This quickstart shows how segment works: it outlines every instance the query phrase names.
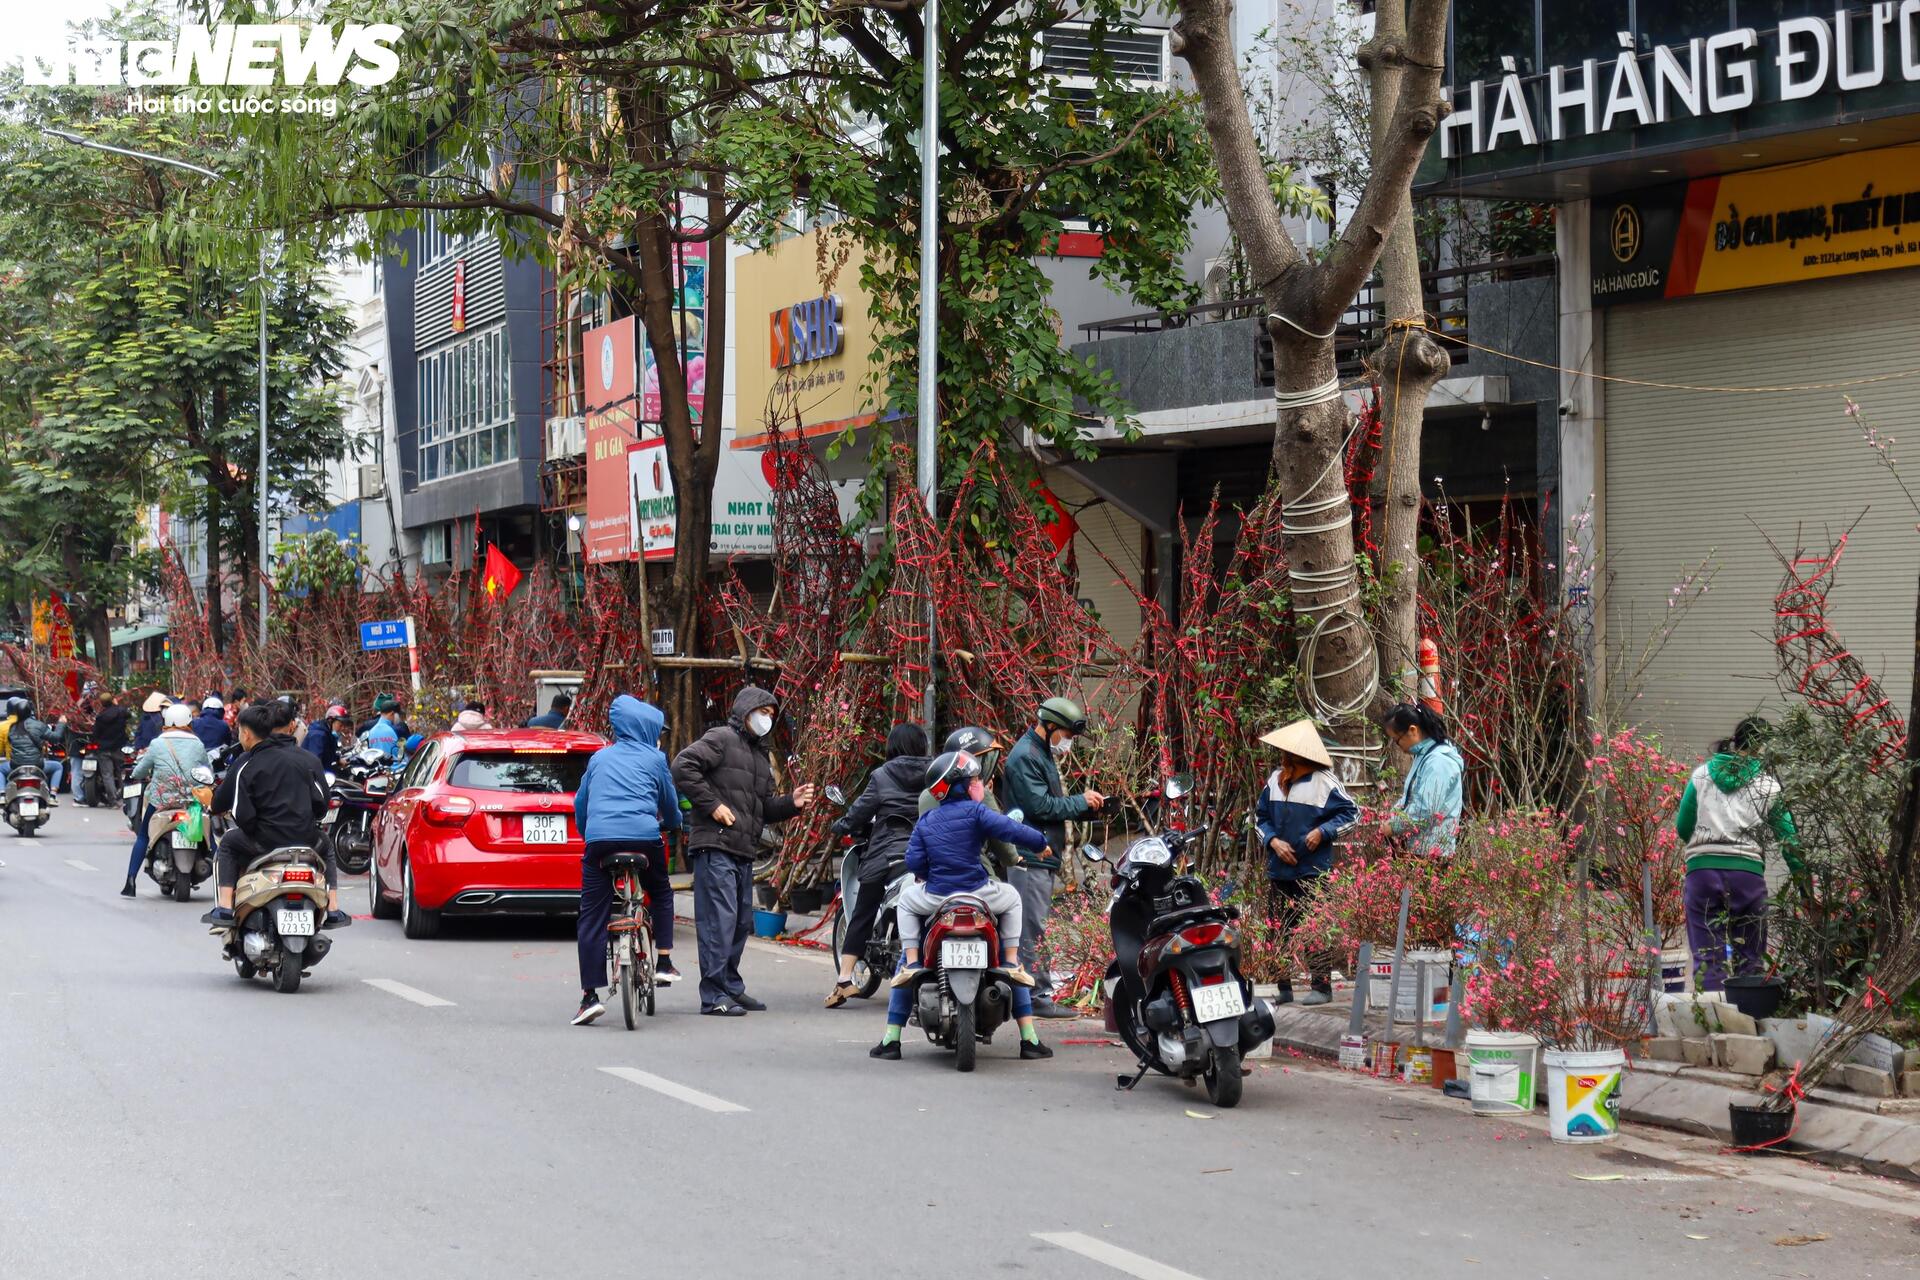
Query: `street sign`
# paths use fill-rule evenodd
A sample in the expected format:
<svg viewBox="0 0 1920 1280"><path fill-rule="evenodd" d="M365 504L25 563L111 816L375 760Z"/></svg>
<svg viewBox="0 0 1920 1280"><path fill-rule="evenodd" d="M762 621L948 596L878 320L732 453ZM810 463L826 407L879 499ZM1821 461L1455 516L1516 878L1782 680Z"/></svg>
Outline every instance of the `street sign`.
<svg viewBox="0 0 1920 1280"><path fill-rule="evenodd" d="M368 652L408 648L408 630L405 620L391 620L360 623L361 650Z"/></svg>

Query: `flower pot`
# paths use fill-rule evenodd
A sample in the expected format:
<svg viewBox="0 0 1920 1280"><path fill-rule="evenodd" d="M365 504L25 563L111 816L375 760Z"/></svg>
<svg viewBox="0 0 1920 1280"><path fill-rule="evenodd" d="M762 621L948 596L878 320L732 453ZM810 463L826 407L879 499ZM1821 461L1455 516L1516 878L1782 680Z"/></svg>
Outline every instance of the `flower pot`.
<svg viewBox="0 0 1920 1280"><path fill-rule="evenodd" d="M756 907L763 910L771 910L777 905L777 888L769 883L755 885L754 892L754 898Z"/></svg>
<svg viewBox="0 0 1920 1280"><path fill-rule="evenodd" d="M754 913L754 934L762 938L777 938L785 932L788 913L757 908Z"/></svg>
<svg viewBox="0 0 1920 1280"><path fill-rule="evenodd" d="M1555 1142L1575 1144L1605 1142L1617 1137L1620 1088L1626 1062L1624 1053L1617 1048L1595 1051L1546 1050L1543 1054L1549 1105L1549 1135Z"/></svg>
<svg viewBox="0 0 1920 1280"><path fill-rule="evenodd" d="M1472 1113L1476 1115L1532 1114L1536 1101L1535 1088L1539 1043L1533 1036L1509 1032L1469 1030L1465 1042L1469 1067Z"/></svg>
<svg viewBox="0 0 1920 1280"><path fill-rule="evenodd" d="M1781 1149L1793 1130L1796 1116L1796 1106L1791 1104L1781 1109L1769 1109L1761 1105L1729 1102L1729 1112L1732 1147L1750 1154L1764 1154Z"/></svg>
<svg viewBox="0 0 1920 1280"><path fill-rule="evenodd" d="M1784 998L1784 984L1780 978L1765 976L1728 977L1725 983L1725 994L1729 1002L1742 1013L1754 1019L1772 1018Z"/></svg>
<svg viewBox="0 0 1920 1280"><path fill-rule="evenodd" d="M790 890L788 896L788 905L790 910L804 914L811 914L819 910L822 900L821 891L816 887L803 887Z"/></svg>

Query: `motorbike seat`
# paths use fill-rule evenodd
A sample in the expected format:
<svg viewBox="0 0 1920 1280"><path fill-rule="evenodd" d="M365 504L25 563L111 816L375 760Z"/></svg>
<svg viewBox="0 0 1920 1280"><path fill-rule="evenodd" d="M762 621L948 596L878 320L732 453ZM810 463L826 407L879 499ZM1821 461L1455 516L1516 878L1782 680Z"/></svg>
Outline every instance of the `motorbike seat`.
<svg viewBox="0 0 1920 1280"><path fill-rule="evenodd" d="M303 863L318 867L324 866L324 861L316 850L308 846L284 846L270 851L251 861L245 869L245 874L250 874L272 865L298 863Z"/></svg>
<svg viewBox="0 0 1920 1280"><path fill-rule="evenodd" d="M1151 932L1156 935L1172 931L1192 924L1214 921L1225 921L1230 918L1225 908L1208 904L1180 909L1155 917L1151 925Z"/></svg>

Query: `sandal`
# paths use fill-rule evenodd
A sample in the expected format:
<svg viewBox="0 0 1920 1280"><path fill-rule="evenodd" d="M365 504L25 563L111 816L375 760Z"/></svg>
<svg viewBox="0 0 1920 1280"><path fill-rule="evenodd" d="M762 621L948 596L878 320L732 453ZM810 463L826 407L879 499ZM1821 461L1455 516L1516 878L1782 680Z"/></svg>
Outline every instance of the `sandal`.
<svg viewBox="0 0 1920 1280"><path fill-rule="evenodd" d="M845 1004L857 989L851 981L837 983L824 1000L824 1007L829 1008L835 1008Z"/></svg>

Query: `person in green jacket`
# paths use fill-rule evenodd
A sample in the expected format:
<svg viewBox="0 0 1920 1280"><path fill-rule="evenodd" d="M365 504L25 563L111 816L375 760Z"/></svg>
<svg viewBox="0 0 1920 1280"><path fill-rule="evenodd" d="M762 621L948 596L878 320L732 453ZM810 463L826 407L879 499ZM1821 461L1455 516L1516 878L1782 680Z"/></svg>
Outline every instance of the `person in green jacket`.
<svg viewBox="0 0 1920 1280"><path fill-rule="evenodd" d="M1007 811L1022 810L1024 821L1046 834L1049 846L1038 855L1026 854L1008 877L1022 896L1024 919L1020 943L1021 965L1036 978L1035 1013L1042 1018L1067 1018L1075 1015L1053 1001L1051 975L1037 954L1053 899L1055 878L1060 869L1060 851L1066 847L1065 823L1094 816L1106 802L1103 794L1090 789L1073 796L1065 793L1057 761L1064 760L1088 725L1081 707L1067 698L1053 697L1040 704L1033 729L1023 733L1004 761L1001 795Z"/></svg>
<svg viewBox="0 0 1920 1280"><path fill-rule="evenodd" d="M1686 869L1683 890L1689 945L1694 955L1697 985L1700 990L1723 990L1730 953L1734 976L1758 975L1764 968L1768 892L1761 829L1771 830L1793 875L1806 873L1792 816L1780 799L1781 783L1766 771L1756 753L1771 726L1762 718L1750 717L1740 722L1731 736L1716 744L1714 754L1693 771L1675 815L1675 830L1685 843Z"/></svg>

